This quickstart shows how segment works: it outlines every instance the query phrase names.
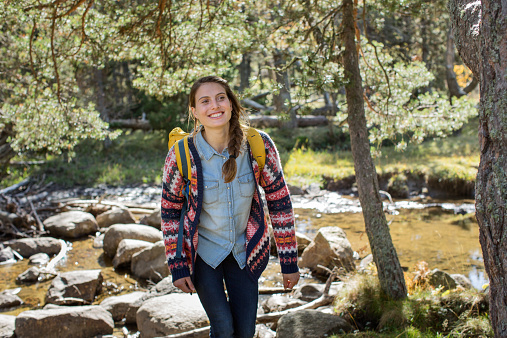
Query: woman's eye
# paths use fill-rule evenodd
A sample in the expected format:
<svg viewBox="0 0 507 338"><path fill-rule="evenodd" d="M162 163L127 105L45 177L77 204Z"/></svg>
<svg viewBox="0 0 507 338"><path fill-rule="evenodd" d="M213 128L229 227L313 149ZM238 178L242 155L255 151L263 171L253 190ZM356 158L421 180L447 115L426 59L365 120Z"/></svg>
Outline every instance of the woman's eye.
<svg viewBox="0 0 507 338"><path fill-rule="evenodd" d="M208 100L204 100L200 102L203 104L207 104L208 102Z"/></svg>
<svg viewBox="0 0 507 338"><path fill-rule="evenodd" d="M218 100L223 101L225 98L225 96L222 96L218 97Z"/></svg>

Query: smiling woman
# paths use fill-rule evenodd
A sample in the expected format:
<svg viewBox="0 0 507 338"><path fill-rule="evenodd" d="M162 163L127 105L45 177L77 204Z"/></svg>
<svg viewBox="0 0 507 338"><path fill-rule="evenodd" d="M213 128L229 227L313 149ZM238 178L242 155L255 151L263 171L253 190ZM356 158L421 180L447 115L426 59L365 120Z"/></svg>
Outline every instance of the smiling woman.
<svg viewBox="0 0 507 338"><path fill-rule="evenodd" d="M196 291L209 318L211 327L210 337L250 337L254 336L258 299L258 279L268 263L269 253L269 232L259 188L264 189L278 250L284 287L291 289L298 283L299 278L293 209L287 186L284 179L278 153L274 144L267 134L259 132L266 155L264 167L260 169L246 140L248 127L243 123L245 111L225 80L214 75L198 79L191 89L189 100L189 112L194 121L194 130L188 138L191 171L188 198L188 212L183 215L183 230L179 231L184 200L182 190L185 185L184 180L178 168L175 149L171 148L166 158L163 181L162 206L162 226L168 263L175 286L188 293ZM183 244L180 252L178 238ZM224 290L224 281L227 289L227 296Z"/></svg>

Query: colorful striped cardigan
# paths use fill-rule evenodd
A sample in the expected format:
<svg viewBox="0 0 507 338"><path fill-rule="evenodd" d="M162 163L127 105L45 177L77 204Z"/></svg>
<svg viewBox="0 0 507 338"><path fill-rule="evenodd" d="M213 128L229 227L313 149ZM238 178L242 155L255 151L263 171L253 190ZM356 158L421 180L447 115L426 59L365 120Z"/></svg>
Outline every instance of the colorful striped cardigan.
<svg viewBox="0 0 507 338"><path fill-rule="evenodd" d="M274 144L267 134L260 132L264 142L266 151L266 162L262 173L250 150L250 159L256 182L256 186L246 230L246 244L247 266L250 277L257 281L267 265L270 251L269 247L270 243L267 217L264 213L263 204L260 194L259 185L264 189L268 209L275 236L281 267L281 273L293 273L298 271L297 260L297 246L295 232L293 209L288 189L283 176L278 153ZM203 182L201 162L192 138L189 136L189 143L191 163L191 183L189 197L190 201L187 215L184 221L184 238L181 259L176 259L176 250L180 216L184 200L182 192L183 179L178 169L174 147L170 149L165 162L161 208L162 221L161 226L163 233L167 261L174 281L184 277L193 276L193 270L198 244L198 227L203 198Z"/></svg>

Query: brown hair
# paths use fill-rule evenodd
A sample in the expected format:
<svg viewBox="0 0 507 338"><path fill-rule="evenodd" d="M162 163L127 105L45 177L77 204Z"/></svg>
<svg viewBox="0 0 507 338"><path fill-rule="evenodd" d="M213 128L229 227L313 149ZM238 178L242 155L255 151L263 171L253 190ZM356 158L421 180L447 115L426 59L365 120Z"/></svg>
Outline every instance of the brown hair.
<svg viewBox="0 0 507 338"><path fill-rule="evenodd" d="M229 122L229 139L228 146L229 158L224 164L222 168L222 176L224 179L225 183L229 183L235 178L237 171L237 166L236 159L240 153L241 146L246 136L247 123L246 122L246 111L241 105L239 100L233 92L225 79L217 76L208 76L198 79L192 86L189 96L189 113L194 122L194 135L197 130L198 122L192 112L191 107L195 108L196 102L196 94L201 85L207 83L216 83L221 85L225 90L227 96L232 106L231 118Z"/></svg>

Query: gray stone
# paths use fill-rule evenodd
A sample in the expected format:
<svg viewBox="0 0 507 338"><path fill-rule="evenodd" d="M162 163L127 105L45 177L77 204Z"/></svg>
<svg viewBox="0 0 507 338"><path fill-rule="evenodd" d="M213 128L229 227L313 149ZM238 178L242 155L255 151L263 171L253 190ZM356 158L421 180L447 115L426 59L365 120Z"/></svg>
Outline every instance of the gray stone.
<svg viewBox="0 0 507 338"><path fill-rule="evenodd" d="M451 290L456 288L457 284L455 280L448 273L438 269L434 269L428 274L429 280L429 284L435 288L442 287L444 288L441 290Z"/></svg>
<svg viewBox="0 0 507 338"><path fill-rule="evenodd" d="M461 274L451 274L450 276L454 279L457 284L466 289L473 289L473 286L469 278Z"/></svg>
<svg viewBox="0 0 507 338"><path fill-rule="evenodd" d="M140 221L140 223L154 227L158 229L161 229L161 209L159 208L154 211L154 212L147 216L143 217Z"/></svg>
<svg viewBox="0 0 507 338"><path fill-rule="evenodd" d="M282 311L293 308L298 307L307 303L305 301L298 299L290 298L284 295L273 295L267 299L262 303L262 307L265 313L275 312Z"/></svg>
<svg viewBox="0 0 507 338"><path fill-rule="evenodd" d="M302 285L298 288L297 289L294 294L294 298L300 299L300 300L309 302L314 300L318 298L322 295L325 288L325 284L316 284L310 283L312 284L304 284Z"/></svg>
<svg viewBox="0 0 507 338"><path fill-rule="evenodd" d="M192 295L186 294L177 293L154 298L146 300L137 312L136 320L138 330L140 331L143 338L158 337L188 331L209 325L207 316L196 294Z"/></svg>
<svg viewBox="0 0 507 338"><path fill-rule="evenodd" d="M15 332L17 337L30 338L52 337L65 338L87 338L102 335L112 334L114 329L114 322L110 313L100 306L75 306L73 307L62 307L53 309L33 310L23 312L18 315L15 322Z"/></svg>
<svg viewBox="0 0 507 338"><path fill-rule="evenodd" d="M75 305L91 304L93 301L96 295L101 289L103 278L100 270L94 270L74 271L62 273L53 280L46 294L46 302L61 305Z"/></svg>
<svg viewBox="0 0 507 338"><path fill-rule="evenodd" d="M130 211L126 208L121 208L115 207L115 208L100 214L96 218L99 227L103 228L108 227L114 224L124 224L135 223L135 219Z"/></svg>
<svg viewBox="0 0 507 338"><path fill-rule="evenodd" d="M44 253L38 253L29 257L29 264L36 265L43 265L47 264L50 260L50 258L48 254Z"/></svg>
<svg viewBox="0 0 507 338"><path fill-rule="evenodd" d="M68 238L77 238L95 233L98 229L97 222L92 214L81 211L68 211L50 217L44 221L45 228L50 232L52 236Z"/></svg>
<svg viewBox="0 0 507 338"><path fill-rule="evenodd" d="M297 247L299 257L302 253L308 246L311 242L311 239L307 236L301 233L296 231Z"/></svg>
<svg viewBox="0 0 507 338"><path fill-rule="evenodd" d="M368 255L362 259L359 265L358 271L360 272L364 272L365 271L369 268L370 264L374 263L372 254L370 254Z"/></svg>
<svg viewBox="0 0 507 338"><path fill-rule="evenodd" d="M0 338L12 338L16 336L14 336L15 324L16 316L8 315L4 315L0 314Z"/></svg>
<svg viewBox="0 0 507 338"><path fill-rule="evenodd" d="M146 241L131 239L124 239L119 243L113 262L113 266L116 268L126 265L130 266L131 261L134 254L144 249L153 245L152 243Z"/></svg>
<svg viewBox="0 0 507 338"><path fill-rule="evenodd" d="M158 282L169 275L169 269L167 265L165 253L164 241L159 241L151 246L133 255L131 263L131 270L132 274L138 277L151 280L154 282Z"/></svg>
<svg viewBox="0 0 507 338"><path fill-rule="evenodd" d="M17 276L16 281L18 283L32 283L37 282L40 274L40 271L38 267L31 267L19 275Z"/></svg>
<svg viewBox="0 0 507 338"><path fill-rule="evenodd" d="M53 255L59 253L61 249L61 244L59 240L55 238L49 237L41 237L37 238L27 238L12 240L4 243L12 249L19 253L22 256L26 258L38 253L45 253L49 255Z"/></svg>
<svg viewBox="0 0 507 338"><path fill-rule="evenodd" d="M307 192L302 188L297 186L289 185L289 184L287 185L290 193L290 195L303 195Z"/></svg>
<svg viewBox="0 0 507 338"><path fill-rule="evenodd" d="M21 305L23 302L21 298L7 290L5 291L0 292L0 309L4 309L13 307Z"/></svg>
<svg viewBox="0 0 507 338"><path fill-rule="evenodd" d="M281 338L306 338L310 337L315 338L325 337L331 333L335 333L348 332L352 330L351 325L344 319L338 316L328 314L315 310L301 310L284 315L279 320L277 326L277 332L276 337Z"/></svg>
<svg viewBox="0 0 507 338"><path fill-rule="evenodd" d="M319 264L328 268L329 269L333 269L333 267L343 267L347 272L355 270L355 266L353 258L353 252L350 243L347 238L345 233L341 228L333 226L320 228L317 234L312 242L303 252L299 266L302 267L307 267L311 269L314 274L326 275L328 273L318 268Z"/></svg>
<svg viewBox="0 0 507 338"><path fill-rule="evenodd" d="M124 239L134 239L141 240L153 243L162 240L162 232L150 226L135 224L116 224L109 227L105 234L103 241L103 245L104 253L111 258L115 256L119 243Z"/></svg>
<svg viewBox="0 0 507 338"><path fill-rule="evenodd" d="M142 304L138 301L144 296L145 296L146 292L137 291L131 293L119 296L113 296L105 299L99 304L104 308L111 313L113 318L115 322L121 321L125 318L125 324L131 324L136 323L136 313Z"/></svg>
<svg viewBox="0 0 507 338"><path fill-rule="evenodd" d="M257 326L256 324L256 329L255 333L254 338L275 338L276 336L276 332L267 327L266 325L262 324L258 324Z"/></svg>
<svg viewBox="0 0 507 338"><path fill-rule="evenodd" d="M0 251L0 262L5 262L9 261L11 262L15 262L15 259L14 254L11 248L9 247L5 248L2 248Z"/></svg>

